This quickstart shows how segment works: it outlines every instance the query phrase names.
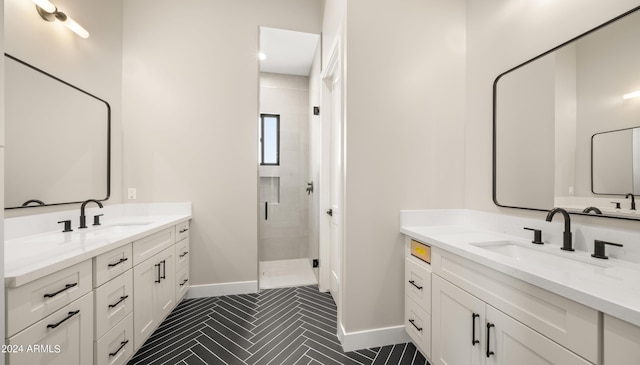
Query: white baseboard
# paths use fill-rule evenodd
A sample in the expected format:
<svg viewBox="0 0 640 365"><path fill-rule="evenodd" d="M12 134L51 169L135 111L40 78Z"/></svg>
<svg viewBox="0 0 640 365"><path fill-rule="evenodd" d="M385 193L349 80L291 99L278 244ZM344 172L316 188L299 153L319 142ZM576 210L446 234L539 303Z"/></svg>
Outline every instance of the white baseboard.
<svg viewBox="0 0 640 365"><path fill-rule="evenodd" d="M198 285L191 285L186 295L187 298L194 298L211 297L227 295L232 295L254 293L258 292L258 281L247 281L243 282L238 282L214 284Z"/></svg>
<svg viewBox="0 0 640 365"><path fill-rule="evenodd" d="M341 323L338 329L338 337L345 352L369 348L396 344L410 342L411 340L405 330L405 326L396 326L363 331L346 333Z"/></svg>

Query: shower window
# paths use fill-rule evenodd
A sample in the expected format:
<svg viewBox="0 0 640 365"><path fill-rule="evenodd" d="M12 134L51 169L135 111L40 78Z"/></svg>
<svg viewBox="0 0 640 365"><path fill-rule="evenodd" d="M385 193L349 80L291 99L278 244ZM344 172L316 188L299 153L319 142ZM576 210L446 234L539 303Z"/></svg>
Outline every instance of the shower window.
<svg viewBox="0 0 640 365"><path fill-rule="evenodd" d="M279 144L280 140L279 136L280 128L280 116L273 114L261 114L260 117L260 163L262 165L279 165Z"/></svg>

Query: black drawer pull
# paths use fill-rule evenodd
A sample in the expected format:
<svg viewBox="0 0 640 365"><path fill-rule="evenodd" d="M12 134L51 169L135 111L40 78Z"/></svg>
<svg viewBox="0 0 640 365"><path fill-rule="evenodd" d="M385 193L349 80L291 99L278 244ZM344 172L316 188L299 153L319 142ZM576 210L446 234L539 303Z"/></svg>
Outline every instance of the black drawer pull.
<svg viewBox="0 0 640 365"><path fill-rule="evenodd" d="M78 285L78 283L73 283L75 284L66 284L64 288L54 293L46 294L44 294L45 299L46 298L50 298L55 296L65 291Z"/></svg>
<svg viewBox="0 0 640 365"><path fill-rule="evenodd" d="M183 252L183 253L179 255L179 258L182 258L188 254L188 251L187 251Z"/></svg>
<svg viewBox="0 0 640 365"><path fill-rule="evenodd" d="M161 274L160 279L166 279L166 262L167 261L163 260L159 263L162 264L162 276Z"/></svg>
<svg viewBox="0 0 640 365"><path fill-rule="evenodd" d="M486 357L489 358L490 356L496 354L492 351L490 351L490 329L493 327L495 327L495 325L490 323L487 323L486 327L487 327L486 349Z"/></svg>
<svg viewBox="0 0 640 365"><path fill-rule="evenodd" d="M109 357L113 357L115 356L128 344L129 340L124 340L126 341L122 341L120 345L116 351L109 354Z"/></svg>
<svg viewBox="0 0 640 365"><path fill-rule="evenodd" d="M64 322L71 318L80 312L80 310L75 310L77 311L68 312L68 316L63 319L59 322L55 324L51 324L47 325L47 328L55 328L62 324Z"/></svg>
<svg viewBox="0 0 640 365"><path fill-rule="evenodd" d="M418 286L417 283L416 285L414 280L410 280L409 283L413 285L416 288L420 290L424 289L423 288L422 286Z"/></svg>
<svg viewBox="0 0 640 365"><path fill-rule="evenodd" d="M188 279L184 279L182 283L178 285L180 286L184 286L188 281Z"/></svg>
<svg viewBox="0 0 640 365"><path fill-rule="evenodd" d="M180 234L183 233L187 232L189 229L187 228L183 228L185 229L181 229L179 232Z"/></svg>
<svg viewBox="0 0 640 365"><path fill-rule="evenodd" d="M129 297L127 296L129 295L123 295L125 296L121 296L119 300L116 303L108 305L108 308L113 308L115 307Z"/></svg>
<svg viewBox="0 0 640 365"><path fill-rule="evenodd" d="M112 264L108 264L108 267L114 267L123 263L127 261L129 259L127 258L122 258L117 262Z"/></svg>
<svg viewBox="0 0 640 365"><path fill-rule="evenodd" d="M415 320L411 319L409 319L409 321L418 331L422 331L424 329L420 327L419 327L415 324Z"/></svg>
<svg viewBox="0 0 640 365"><path fill-rule="evenodd" d="M475 313L473 313L472 316L472 346L475 346L476 343L477 345L480 341L476 339L475 335L476 329L476 318L480 317L480 315Z"/></svg>
<svg viewBox="0 0 640 365"><path fill-rule="evenodd" d="M158 268L157 273L157 280L155 280L155 283L159 283L161 282L160 267L160 263L153 265Z"/></svg>

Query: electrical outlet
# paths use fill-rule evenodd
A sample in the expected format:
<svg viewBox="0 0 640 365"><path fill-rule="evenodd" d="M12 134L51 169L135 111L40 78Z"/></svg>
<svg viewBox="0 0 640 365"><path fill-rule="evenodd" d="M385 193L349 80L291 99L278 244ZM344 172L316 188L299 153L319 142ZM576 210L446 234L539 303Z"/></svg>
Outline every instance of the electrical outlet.
<svg viewBox="0 0 640 365"><path fill-rule="evenodd" d="M312 264L313 268L319 267L319 260L317 259L313 259Z"/></svg>
<svg viewBox="0 0 640 365"><path fill-rule="evenodd" d="M137 195L136 188L128 188L128 199L131 200L135 200Z"/></svg>

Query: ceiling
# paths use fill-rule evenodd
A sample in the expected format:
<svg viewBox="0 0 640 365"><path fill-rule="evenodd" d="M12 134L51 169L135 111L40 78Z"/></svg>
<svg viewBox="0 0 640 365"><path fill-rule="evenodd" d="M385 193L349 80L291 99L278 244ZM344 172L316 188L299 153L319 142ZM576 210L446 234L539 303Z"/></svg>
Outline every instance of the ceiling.
<svg viewBox="0 0 640 365"><path fill-rule="evenodd" d="M271 28L260 27L260 52L264 54L266 58L260 61L260 72L266 72L294 75L305 76L309 75L320 36L315 34Z"/></svg>

